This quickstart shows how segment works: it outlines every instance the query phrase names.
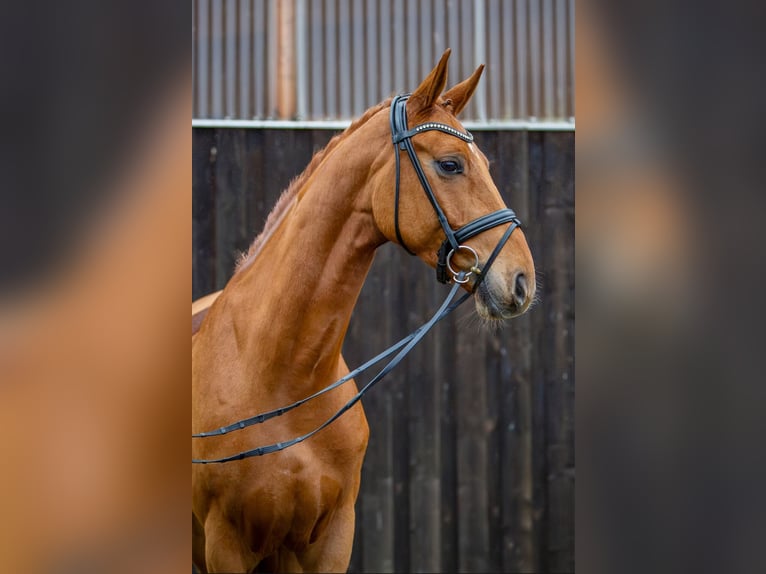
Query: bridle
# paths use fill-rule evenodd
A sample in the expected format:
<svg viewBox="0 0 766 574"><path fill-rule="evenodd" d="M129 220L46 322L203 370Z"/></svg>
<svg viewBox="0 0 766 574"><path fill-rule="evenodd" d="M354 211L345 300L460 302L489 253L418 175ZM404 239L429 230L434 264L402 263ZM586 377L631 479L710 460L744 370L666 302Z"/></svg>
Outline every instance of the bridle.
<svg viewBox="0 0 766 574"><path fill-rule="evenodd" d="M286 413L336 388L354 378L375 364L397 352L395 357L350 400L330 418L310 432L290 440L260 447L218 459L192 459L193 464L223 463L277 452L304 441L331 424L362 399L365 393L397 366L401 361L432 327L458 307L472 295L484 279L490 267L520 222L513 210L505 208L480 217L456 230L452 229L434 194L412 144L412 137L426 131L437 130L458 138L468 143L473 142L473 136L468 132L462 132L448 125L429 121L408 130L406 102L410 95L398 95L391 101L390 122L395 154L396 173L395 194L395 231L398 243L410 254L414 255L403 239L399 225L400 167L400 151L407 151L412 165L445 233L446 238L437 252L437 280L442 283L454 282L449 295L429 321L412 333L337 381L310 396L284 407L250 417L211 431L193 434L191 438L203 438L223 435L261 423ZM510 224L481 268L478 254L463 242L483 232L506 223ZM459 250L467 250L475 256L475 263L467 271L453 269L451 259ZM472 288L453 303L458 289L470 280L471 274L477 274Z"/></svg>
<svg viewBox="0 0 766 574"><path fill-rule="evenodd" d="M512 223L495 248L483 267L484 272L488 270L514 230L520 223L514 211L508 208L501 209L478 218L458 229L453 231L430 185L413 146L412 139L415 135L428 131L437 130L470 143L475 140L470 132L462 132L449 125L435 122L426 122L408 130L406 104L409 95L399 95L394 98L391 105L390 120L392 139L395 149L396 180L395 189L395 210L394 219L397 241L410 255L414 255L403 239L399 224L400 174L400 152L406 150L421 185L434 210L446 237L437 253L438 259L436 268L437 280L442 283L449 282L448 270L454 281L458 281L457 272L451 268L451 257L460 250L467 250L475 256L475 264L468 269L462 282L467 282L472 273L478 274L472 290L476 291L485 274L479 269L479 258L475 251L463 242L483 232L505 223Z"/></svg>

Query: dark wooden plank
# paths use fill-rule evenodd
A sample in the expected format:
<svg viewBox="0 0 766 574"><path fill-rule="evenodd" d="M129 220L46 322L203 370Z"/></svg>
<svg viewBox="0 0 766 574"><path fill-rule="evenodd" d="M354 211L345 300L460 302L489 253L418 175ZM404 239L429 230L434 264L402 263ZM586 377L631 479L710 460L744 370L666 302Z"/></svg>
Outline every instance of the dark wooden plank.
<svg viewBox="0 0 766 574"><path fill-rule="evenodd" d="M543 369L536 355L534 324L542 325L541 317L542 309L538 306L528 314L513 321L508 327L504 347L508 350L500 365L501 377L510 383L503 402L508 405L507 419L503 421L504 433L503 475L510 487L503 509L503 571L539 571L535 526L535 512L533 502L534 479L533 468L533 417L532 384L534 371ZM541 253L539 240L544 223L536 214L537 188L529 185L529 149L528 132L505 132L503 136L504 148L503 154L514 159L509 164L510 172L507 176L508 188L503 194L522 219L528 244L537 263Z"/></svg>
<svg viewBox="0 0 766 574"><path fill-rule="evenodd" d="M242 163L243 176L246 188L246 203L244 207L246 214L247 233L250 244L262 230L267 217L279 196L281 190L271 188L264 183L264 174L268 167L264 161L264 151L268 143L264 130L243 130L245 137L245 148Z"/></svg>
<svg viewBox="0 0 766 574"><path fill-rule="evenodd" d="M503 477L509 484L509 492L503 508L503 571L540 571L539 554L539 533L536 528L538 517L533 502L536 477L533 466L534 438L533 419L534 415L533 386L535 370L543 371L537 353L535 324L541 330L543 309L537 306L524 316L513 320L504 332L504 348L506 352L499 366L502 379L509 381L504 401L509 407L504 425ZM545 224L537 213L538 188L530 182L530 164L535 160L530 158L530 131L502 132L502 155L509 158L502 192L505 199L521 218L523 231L539 272L542 253L541 230Z"/></svg>
<svg viewBox="0 0 766 574"><path fill-rule="evenodd" d="M500 362L505 351L502 347L502 333L483 329L482 336L484 348L484 356L475 358L484 362L486 370L486 420L487 464L486 491L488 512L487 545L488 572L502 572L502 501L506 494L502 479L500 427L503 417L501 397L506 383L499 375ZM507 183L509 170L512 163L503 146L503 132L482 132L477 143L490 160L490 172L502 196Z"/></svg>
<svg viewBox="0 0 766 574"><path fill-rule="evenodd" d="M407 572L441 572L441 473L440 469L441 449L440 433L441 421L440 395L441 379L445 374L441 364L443 340L450 335L445 325L437 325L413 351L407 361L407 384L410 398L409 429L410 453L410 482L409 486L410 512L409 530L410 534L410 561ZM428 320L439 306L447 292L446 288L433 281L433 271L417 259L410 258L406 270L407 277L404 282L404 287L409 293L407 330L412 331ZM415 278L423 288L413 290L412 282Z"/></svg>
<svg viewBox="0 0 766 574"><path fill-rule="evenodd" d="M193 220L192 233L192 300L214 291L215 283L215 250L213 241L215 216L215 155L214 151L216 136L215 129L194 129L193 134L193 189L192 216Z"/></svg>
<svg viewBox="0 0 766 574"><path fill-rule="evenodd" d="M394 500L396 509L395 524L395 572L410 571L411 550L410 508L410 482L411 478L410 451L411 445L410 410L418 407L410 403L409 385L412 377L414 358L408 356L402 369L395 373L390 386L394 407L392 423L395 429L394 440L394 473L395 481ZM388 308L394 321L392 328L399 338L404 336L423 322L419 320L423 313L418 297L420 293L417 287L424 270L420 261L408 256L401 248L392 245L392 265L388 270L396 269L396 288L393 306Z"/></svg>
<svg viewBox="0 0 766 574"><path fill-rule="evenodd" d="M573 301L574 279L574 187L573 134L545 134L543 148L545 161L544 202L550 248L548 257L550 283L548 291L551 309L546 339L547 423L546 433L547 437L548 497L547 552L550 572L570 572L574 570L574 507L573 503L574 485L573 468L574 464L573 343L574 314Z"/></svg>
<svg viewBox="0 0 766 574"><path fill-rule="evenodd" d="M307 134L293 130L264 130L264 137L262 153L263 165L261 176L264 188L269 190L269 199L273 198L272 204L288 186L291 180L305 169L310 160L310 153L311 145L307 140Z"/></svg>
<svg viewBox="0 0 766 574"><path fill-rule="evenodd" d="M434 460L432 448L434 437L432 426L434 418L434 405L428 401L430 383L427 379L430 370L424 363L424 349L431 348L430 341L424 341L412 351L407 359L405 376L411 409L409 413L408 434L410 443L409 458L410 475L408 496L410 500L409 529L411 546L410 563L407 570L411 572L436 571L434 564L433 549L430 543L433 539L435 509L438 514L438 505L434 509L433 492L432 486L429 482L429 467L433 466ZM428 294L420 291L410 293L409 306L422 310L427 306L424 300ZM432 330L427 339L436 334ZM436 514L437 524L439 519Z"/></svg>
<svg viewBox="0 0 766 574"><path fill-rule="evenodd" d="M441 326L443 332L439 339L439 344L442 368L440 396L440 407L443 414L440 427L441 443L441 550L442 572L448 573L458 572L458 503L457 438L458 434L457 415L457 399L455 370L456 358L454 333L457 327L453 313Z"/></svg>
<svg viewBox="0 0 766 574"><path fill-rule="evenodd" d="M548 237L550 224L547 220L542 199L544 176L543 134L539 132L530 132L528 136L528 174L530 219L538 222L530 236L537 247L535 257L541 303L538 309L530 316L531 336L534 346L536 368L531 373L528 399L524 397L530 408L530 450L531 456L529 482L525 490L530 490L531 518L527 561L533 562L537 571L547 571L547 558L544 534L547 528L547 459L545 455L546 445L546 414L545 405L546 383L544 366L548 359L545 354L545 338L550 304L548 275L551 271L549 261L549 246Z"/></svg>
<svg viewBox="0 0 766 574"><path fill-rule="evenodd" d="M420 525L413 524L413 532L418 533L417 527L428 527L427 535L419 534L419 540L413 540L413 554L416 546L421 543L428 546L421 552L423 560L419 565L413 560L413 572L419 566L418 572L440 572L455 571L455 559L446 560L443 548L447 526L443 509L445 468L450 468L444 457L445 430L454 412L446 409L442 398L450 389L453 375L454 341L452 323L445 321L436 326L419 362L423 367L422 376L425 382L425 395L422 399L427 410L428 422L424 425L429 445L423 449L423 457L420 463L426 467L421 473L424 478L424 489L418 494L426 497L423 512L429 515ZM431 287L422 291L427 294L428 309L422 320L429 318L442 302L446 294L446 287L433 280L433 273L429 268L425 273L425 280ZM457 534L452 521L452 530ZM419 409L412 415L417 417ZM418 511L413 508L413 515Z"/></svg>
<svg viewBox="0 0 766 574"><path fill-rule="evenodd" d="M469 321L467 317L475 311L467 307L459 311L458 325L463 325L455 331L456 345L455 353L457 435L458 567L459 571L476 572L487 572L489 568L489 513L487 491L488 456L487 431L486 363L483 359L484 342L476 324Z"/></svg>
<svg viewBox="0 0 766 574"><path fill-rule="evenodd" d="M491 431L488 438L490 445L490 471L488 475L488 491L490 512L489 543L491 571L529 571L523 559L524 518L531 512L522 505L522 497L528 473L530 451L520 439L523 427L520 420L518 384L525 384L524 375L528 372L530 351L528 316L513 320L497 333L489 334L486 354L488 394L488 413ZM479 142L490 160L491 173L507 205L513 207L525 223L525 228L535 223L528 220L527 157L526 132L489 132Z"/></svg>
<svg viewBox="0 0 766 574"><path fill-rule="evenodd" d="M216 223L216 287L220 289L226 284L233 273L236 262L241 252L246 250L251 240L247 223L247 187L242 158L245 154L245 133L240 130L223 129L218 131L215 209Z"/></svg>

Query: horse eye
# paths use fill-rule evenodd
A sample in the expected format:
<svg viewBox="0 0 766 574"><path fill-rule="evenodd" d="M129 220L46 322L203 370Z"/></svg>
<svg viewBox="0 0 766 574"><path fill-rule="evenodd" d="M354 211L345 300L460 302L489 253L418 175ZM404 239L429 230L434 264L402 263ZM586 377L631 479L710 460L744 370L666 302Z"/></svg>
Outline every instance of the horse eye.
<svg viewBox="0 0 766 574"><path fill-rule="evenodd" d="M462 173L462 167L458 161L452 160L443 160L438 162L440 169L444 172L450 174L455 174Z"/></svg>

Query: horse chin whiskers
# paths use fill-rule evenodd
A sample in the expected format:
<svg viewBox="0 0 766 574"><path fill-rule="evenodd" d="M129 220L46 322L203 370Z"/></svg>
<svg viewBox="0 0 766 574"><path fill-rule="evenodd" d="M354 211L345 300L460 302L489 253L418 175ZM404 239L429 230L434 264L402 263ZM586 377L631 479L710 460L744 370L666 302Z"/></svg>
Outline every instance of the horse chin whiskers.
<svg viewBox="0 0 766 574"><path fill-rule="evenodd" d="M482 328L483 329L490 332L496 332L502 329L506 323L506 319L497 316L490 313L485 306L477 301L476 309L477 313L473 315L477 320Z"/></svg>
<svg viewBox="0 0 766 574"><path fill-rule="evenodd" d="M496 330L502 327L507 320L515 316L519 313L505 307L498 302L497 298L491 290L482 285L477 291L475 304L477 313L476 315L482 322L484 326L490 330Z"/></svg>
<svg viewBox="0 0 766 574"><path fill-rule="evenodd" d="M479 334L483 332L495 333L502 329L505 324L504 320L493 318L488 315L482 310L480 310L480 304L477 299L475 310L476 308L476 312L465 314L457 320L456 325L462 330L471 330Z"/></svg>

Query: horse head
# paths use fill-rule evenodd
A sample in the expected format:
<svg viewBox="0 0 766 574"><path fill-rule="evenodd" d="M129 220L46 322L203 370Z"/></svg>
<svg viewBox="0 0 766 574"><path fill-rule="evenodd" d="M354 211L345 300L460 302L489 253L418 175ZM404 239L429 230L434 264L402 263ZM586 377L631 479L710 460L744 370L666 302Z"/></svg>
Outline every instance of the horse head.
<svg viewBox="0 0 766 574"><path fill-rule="evenodd" d="M445 242L446 227L455 231L490 214L513 213L508 210L490 174L489 162L457 119L475 91L483 69L482 65L467 79L443 93L447 78L448 49L436 66L406 101L406 126L395 126L395 110L391 110L391 126L395 141L398 133L410 141L417 159L412 159L403 151L404 145L394 141L394 153L388 154L384 168L379 170L373 194L373 216L380 231L388 240L398 243L432 267L444 266L444 257L436 254L442 250L451 252L446 260L455 280L465 281L465 289L476 291L476 307L480 316L489 320L504 320L526 312L534 296L536 287L534 263L522 229L516 228L506 237L506 231L519 222L506 221L500 224L482 225L486 229L461 242L457 250Z"/></svg>

